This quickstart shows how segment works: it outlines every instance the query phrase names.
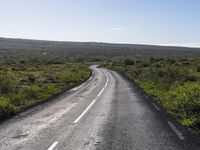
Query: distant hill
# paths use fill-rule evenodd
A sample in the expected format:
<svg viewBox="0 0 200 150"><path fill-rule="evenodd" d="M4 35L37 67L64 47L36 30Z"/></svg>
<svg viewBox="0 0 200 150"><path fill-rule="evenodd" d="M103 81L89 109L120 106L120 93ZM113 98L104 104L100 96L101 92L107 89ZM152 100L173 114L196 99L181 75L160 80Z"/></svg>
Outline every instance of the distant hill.
<svg viewBox="0 0 200 150"><path fill-rule="evenodd" d="M156 57L172 57L176 56L181 57L187 57L200 56L200 48L179 47L169 46L142 45L134 44L116 44L108 43L86 42L69 42L61 41L63 42L55 41L31 40L22 39L18 39L0 38L0 58L3 59L10 60L21 59L25 59L30 58L35 60L42 59L71 59L88 59L89 61L100 60L106 60L111 58L114 59L135 58Z"/></svg>

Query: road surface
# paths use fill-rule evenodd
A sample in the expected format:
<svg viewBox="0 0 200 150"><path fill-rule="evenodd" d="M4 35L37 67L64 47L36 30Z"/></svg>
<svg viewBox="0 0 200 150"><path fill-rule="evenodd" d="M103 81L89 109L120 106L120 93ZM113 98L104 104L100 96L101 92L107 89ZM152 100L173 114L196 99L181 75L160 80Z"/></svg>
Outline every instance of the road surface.
<svg viewBox="0 0 200 150"><path fill-rule="evenodd" d="M93 65L92 70L94 74L90 79L83 84L68 91L60 95L53 100L24 112L17 116L0 124L0 149L3 150L91 150L95 149L100 150L173 150L199 149L199 147L191 142L176 126L174 123L161 116L163 116L159 107L154 102L149 102L148 97L143 94L128 81L115 72L97 68Z"/></svg>

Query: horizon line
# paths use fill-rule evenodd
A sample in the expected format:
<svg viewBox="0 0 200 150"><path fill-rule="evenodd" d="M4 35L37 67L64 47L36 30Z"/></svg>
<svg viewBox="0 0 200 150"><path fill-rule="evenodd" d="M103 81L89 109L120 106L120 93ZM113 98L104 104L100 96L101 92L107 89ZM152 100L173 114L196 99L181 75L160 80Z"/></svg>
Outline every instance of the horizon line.
<svg viewBox="0 0 200 150"><path fill-rule="evenodd" d="M172 43L174 44L166 43L162 44L162 43L153 44L137 43L121 42L113 42L97 41L80 41L76 40L78 41L62 40L57 40L43 39L33 38L29 38L13 37L15 38L9 37L0 37L0 38L7 39L22 40L30 40L37 41L52 42L72 42L77 43L75 42L84 43L97 43L112 44L127 45L133 45L154 46L169 47L174 47L189 48L195 48L199 49L200 47L200 43L182 43L178 44ZM199 46L188 46L184 44L199 44Z"/></svg>

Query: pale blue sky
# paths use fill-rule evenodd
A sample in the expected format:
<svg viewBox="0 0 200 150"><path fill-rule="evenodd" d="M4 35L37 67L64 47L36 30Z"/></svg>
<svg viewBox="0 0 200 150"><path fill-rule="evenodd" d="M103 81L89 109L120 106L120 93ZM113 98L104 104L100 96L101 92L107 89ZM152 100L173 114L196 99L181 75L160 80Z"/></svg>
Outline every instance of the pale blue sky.
<svg viewBox="0 0 200 150"><path fill-rule="evenodd" d="M26 38L33 39L55 40L72 41L92 41L103 42L126 43L152 44L173 45L196 46L200 46L200 0L0 0L0 37Z"/></svg>

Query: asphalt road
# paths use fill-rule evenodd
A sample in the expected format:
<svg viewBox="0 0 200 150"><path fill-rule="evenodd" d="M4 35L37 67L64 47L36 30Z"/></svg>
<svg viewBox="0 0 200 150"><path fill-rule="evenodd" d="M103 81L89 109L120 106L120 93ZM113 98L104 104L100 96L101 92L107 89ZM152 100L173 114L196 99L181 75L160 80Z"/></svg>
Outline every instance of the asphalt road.
<svg viewBox="0 0 200 150"><path fill-rule="evenodd" d="M53 100L24 112L17 116L0 124L0 150L91 150L95 149L102 150L183 150L189 149L191 150L200 149L192 140L182 133L174 123L164 116L160 108L128 81L115 72L109 71L105 69L100 69L93 66L92 68L94 75L87 81L83 84L68 91L60 95Z"/></svg>

